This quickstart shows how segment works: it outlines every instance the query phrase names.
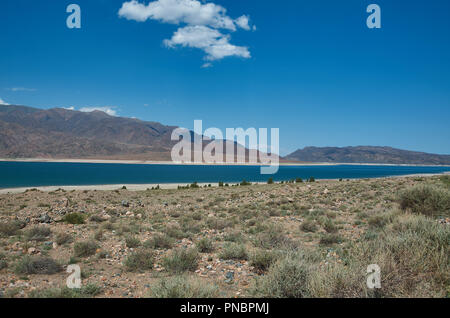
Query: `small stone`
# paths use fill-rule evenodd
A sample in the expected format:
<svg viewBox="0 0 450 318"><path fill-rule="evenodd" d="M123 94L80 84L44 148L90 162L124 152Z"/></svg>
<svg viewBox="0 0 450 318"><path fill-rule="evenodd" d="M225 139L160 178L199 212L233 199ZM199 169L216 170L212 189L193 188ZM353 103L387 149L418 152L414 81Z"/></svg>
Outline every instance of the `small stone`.
<svg viewBox="0 0 450 318"><path fill-rule="evenodd" d="M28 248L28 252L27 250L28 254L30 254L31 255L36 253L37 252L36 248L32 247Z"/></svg>
<svg viewBox="0 0 450 318"><path fill-rule="evenodd" d="M51 219L52 220L50 216L49 215L45 213L46 214L42 214L39 218L38 221L41 223L51 223Z"/></svg>
<svg viewBox="0 0 450 318"><path fill-rule="evenodd" d="M121 203L123 207L129 207L129 202L127 200L123 200Z"/></svg>

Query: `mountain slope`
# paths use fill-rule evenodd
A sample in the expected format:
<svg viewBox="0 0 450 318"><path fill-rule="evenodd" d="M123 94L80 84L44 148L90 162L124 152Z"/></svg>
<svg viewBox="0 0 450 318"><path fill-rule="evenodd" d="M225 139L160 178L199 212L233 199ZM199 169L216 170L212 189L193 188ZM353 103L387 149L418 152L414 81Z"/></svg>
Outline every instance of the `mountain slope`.
<svg viewBox="0 0 450 318"><path fill-rule="evenodd" d="M450 155L441 155L419 152L403 150L389 147L361 146L355 147L345 147L341 148L335 147L306 147L293 152L284 158L288 160L294 160L310 162L350 163L367 163L390 164L414 164L437 165L450 165Z"/></svg>
<svg viewBox="0 0 450 318"><path fill-rule="evenodd" d="M87 113L58 108L45 110L22 106L0 106L0 156L7 158L31 158L35 157L48 158L102 158L133 159L170 160L170 148L174 145L170 139L172 131L175 127L167 126L154 122L146 122L135 119L109 116L105 113L98 111Z"/></svg>
<svg viewBox="0 0 450 318"><path fill-rule="evenodd" d="M0 105L0 158L8 158L89 159L118 159L164 161L170 161L172 148L178 141L171 141L171 135L176 126L166 126L156 122L147 122L136 119L111 116L101 111L83 112L58 108L44 110L24 106L6 105ZM235 155L241 146L234 142ZM204 146L211 142L205 137ZM246 157L249 151L245 149ZM228 142L224 142L224 147Z"/></svg>

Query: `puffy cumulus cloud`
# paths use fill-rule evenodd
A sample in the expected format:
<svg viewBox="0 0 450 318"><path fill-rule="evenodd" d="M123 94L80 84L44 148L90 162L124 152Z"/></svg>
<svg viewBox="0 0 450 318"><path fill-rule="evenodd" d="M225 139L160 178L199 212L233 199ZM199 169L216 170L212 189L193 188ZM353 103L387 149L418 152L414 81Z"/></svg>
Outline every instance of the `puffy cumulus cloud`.
<svg viewBox="0 0 450 318"><path fill-rule="evenodd" d="M117 113L115 109L114 111L114 107L107 106L104 106L100 107L84 107L80 109L78 109L82 112L86 112L101 111L111 116L117 116Z"/></svg>
<svg viewBox="0 0 450 318"><path fill-rule="evenodd" d="M235 20L235 23L240 27L243 29L247 30L251 30L251 28L249 22L249 16L243 15Z"/></svg>
<svg viewBox="0 0 450 318"><path fill-rule="evenodd" d="M202 3L196 0L159 0L150 2L146 5L135 0L123 3L119 11L119 16L131 20L143 22L149 19L156 20L166 23L176 24L185 23L191 25L207 25L216 28L222 28L236 31L236 25L241 26L241 25L226 15L227 10L223 7L212 2L206 3ZM244 29L250 29L244 23ZM242 21L242 17L237 20Z"/></svg>
<svg viewBox="0 0 450 318"><path fill-rule="evenodd" d="M0 98L0 105L10 105L4 101L4 100Z"/></svg>
<svg viewBox="0 0 450 318"><path fill-rule="evenodd" d="M159 0L151 2L147 4L132 0L133 1L124 2L118 13L120 17L141 22L148 20L155 20L164 23L177 24L186 24L187 26L180 27L173 35L171 39L164 40L165 45L172 48L178 45L185 47L189 47L201 49L207 53L205 59L210 61L224 58L230 56L237 56L246 58L250 58L250 53L247 47L237 46L230 43L230 36L222 34L218 29L223 29L229 31L234 31L238 28L246 30L251 30L252 28L249 23L250 19L246 14L234 20L228 16L225 8L211 2L206 3L195 0Z"/></svg>
<svg viewBox="0 0 450 318"><path fill-rule="evenodd" d="M176 31L170 40L165 40L164 42L167 47L174 47L178 45L185 47L197 48L203 50L207 53L206 60L211 61L221 59L228 56L237 56L245 58L250 58L250 53L247 47L236 46L229 43L230 35L224 35L217 30L204 26L186 26L188 27L181 28Z"/></svg>

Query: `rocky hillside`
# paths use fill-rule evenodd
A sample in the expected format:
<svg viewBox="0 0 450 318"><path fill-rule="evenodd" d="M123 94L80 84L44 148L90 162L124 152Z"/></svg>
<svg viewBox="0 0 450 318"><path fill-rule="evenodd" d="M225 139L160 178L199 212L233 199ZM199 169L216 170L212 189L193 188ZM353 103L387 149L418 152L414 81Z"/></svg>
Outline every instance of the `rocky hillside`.
<svg viewBox="0 0 450 318"><path fill-rule="evenodd" d="M171 150L176 141L171 141L171 135L176 126L166 126L156 122L150 122L129 118L111 116L101 111L83 112L59 108L45 110L22 106L8 105L0 105L0 158L24 158L73 159L77 158L90 159L116 159L166 161L171 160ZM239 146L235 143L235 155ZM205 140L204 145L210 142ZM248 157L248 149L245 153Z"/></svg>
<svg viewBox="0 0 450 318"><path fill-rule="evenodd" d="M298 150L285 157L284 159L311 162L351 163L367 163L390 164L413 164L436 165L450 165L450 155L441 155L397 149L389 147L359 146L357 147L345 147L341 148L335 147L307 147Z"/></svg>

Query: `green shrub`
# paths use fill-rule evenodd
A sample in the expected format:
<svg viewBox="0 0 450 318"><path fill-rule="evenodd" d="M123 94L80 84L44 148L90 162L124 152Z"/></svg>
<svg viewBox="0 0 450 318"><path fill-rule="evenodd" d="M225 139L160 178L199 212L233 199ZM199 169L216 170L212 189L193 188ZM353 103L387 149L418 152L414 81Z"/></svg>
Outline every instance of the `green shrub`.
<svg viewBox="0 0 450 318"><path fill-rule="evenodd" d="M199 252L205 253L209 253L213 251L215 249L211 240L207 238L202 238L197 242L196 246Z"/></svg>
<svg viewBox="0 0 450 318"><path fill-rule="evenodd" d="M405 211L411 211L412 213L423 214L429 216L450 216L450 190L440 188L428 185L421 185L419 186L415 186L400 193L399 200L401 209Z"/></svg>
<svg viewBox="0 0 450 318"><path fill-rule="evenodd" d="M320 240L320 244L325 245L330 245L340 243L343 241L342 237L336 234L326 234L322 236Z"/></svg>
<svg viewBox="0 0 450 318"><path fill-rule="evenodd" d="M1 223L0 224L0 237L7 237L16 235L21 228L22 228L21 223L20 221L9 221L11 222Z"/></svg>
<svg viewBox="0 0 450 318"><path fill-rule="evenodd" d="M36 257L24 256L16 265L15 272L18 274L54 274L61 271L61 266L57 262L50 258L46 257L42 257L40 256Z"/></svg>
<svg viewBox="0 0 450 318"><path fill-rule="evenodd" d="M315 222L310 220L306 220L300 225L300 229L305 232L316 232L317 230L317 226Z"/></svg>
<svg viewBox="0 0 450 318"><path fill-rule="evenodd" d="M73 241L73 237L69 234L65 232L60 232L56 234L55 242L59 245L61 245L72 242Z"/></svg>
<svg viewBox="0 0 450 318"><path fill-rule="evenodd" d="M194 271L197 269L199 258L198 251L194 248L187 249L181 248L172 251L169 256L165 257L163 260L163 266L169 271L176 273L181 273L187 271Z"/></svg>
<svg viewBox="0 0 450 318"><path fill-rule="evenodd" d="M145 242L144 241L144 246L148 248L163 249L169 249L173 247L174 241L170 236L166 235L157 234L154 236Z"/></svg>
<svg viewBox="0 0 450 318"><path fill-rule="evenodd" d="M229 242L225 243L223 248L219 255L220 258L224 260L228 260L232 259L237 260L246 260L248 257L246 249L244 245L240 244L232 243L227 243Z"/></svg>
<svg viewBox="0 0 450 318"><path fill-rule="evenodd" d="M25 233L25 236L27 240L34 241L43 241L47 239L48 239L51 234L51 231L49 227L45 226L34 226Z"/></svg>
<svg viewBox="0 0 450 318"><path fill-rule="evenodd" d="M218 297L218 291L217 287L201 281L201 279L194 277L179 276L176 276L165 279L162 279L156 284L151 288L151 296L157 298L213 298Z"/></svg>
<svg viewBox="0 0 450 318"><path fill-rule="evenodd" d="M85 215L84 215L80 213L69 213L64 216L63 221L64 221L69 224L84 224L85 222Z"/></svg>
<svg viewBox="0 0 450 318"><path fill-rule="evenodd" d="M450 175L445 175L440 177L440 181L446 186L450 188Z"/></svg>
<svg viewBox="0 0 450 318"><path fill-rule="evenodd" d="M323 226L326 232L329 233L334 233L338 232L338 228L337 227L331 219L327 218L326 218L323 224Z"/></svg>
<svg viewBox="0 0 450 318"><path fill-rule="evenodd" d="M268 249L271 248L277 248L285 246L289 246L291 244L290 240L286 237L284 233L284 229L279 225L270 224L265 230L257 235L255 239L255 246Z"/></svg>
<svg viewBox="0 0 450 318"><path fill-rule="evenodd" d="M144 271L153 269L154 259L153 253L151 250L145 249L141 249L143 250L137 250L127 257L124 263L128 271L134 272L139 271Z"/></svg>
<svg viewBox="0 0 450 318"><path fill-rule="evenodd" d="M393 221L395 217L395 214L391 213L377 213L379 214L372 215L368 220L368 224L372 227L378 228L382 228Z"/></svg>
<svg viewBox="0 0 450 318"><path fill-rule="evenodd" d="M279 255L279 253L273 251L261 250L257 250L250 254L250 265L254 267L258 271L263 272L269 269L269 268L277 259Z"/></svg>
<svg viewBox="0 0 450 318"><path fill-rule="evenodd" d="M93 241L86 241L84 242L78 242L74 244L74 256L77 257L88 257L95 254L97 250L99 247L97 243Z"/></svg>
<svg viewBox="0 0 450 318"><path fill-rule="evenodd" d="M182 230L178 224L168 224L165 229L165 233L169 236L173 238L180 239L187 237L188 235L182 231Z"/></svg>
<svg viewBox="0 0 450 318"><path fill-rule="evenodd" d="M88 284L79 288L70 288L66 287L60 288L55 288L40 290L36 290L32 291L28 294L28 298L86 298L93 297L101 293L102 288L94 284Z"/></svg>
<svg viewBox="0 0 450 318"><path fill-rule="evenodd" d="M135 248L140 246L141 244L141 243L139 239L135 237L130 236L125 239L126 243L126 246L129 248Z"/></svg>
<svg viewBox="0 0 450 318"><path fill-rule="evenodd" d="M0 270L1 270L5 268L7 268L8 265L6 255L2 253L0 253Z"/></svg>
<svg viewBox="0 0 450 318"><path fill-rule="evenodd" d="M272 177L268 179L267 184L273 184L274 182Z"/></svg>
<svg viewBox="0 0 450 318"><path fill-rule="evenodd" d="M250 291L258 297L279 298L301 298L308 297L308 284L311 270L306 262L296 255L287 255L287 256L278 261L272 266L270 268L267 274L258 279Z"/></svg>
<svg viewBox="0 0 450 318"><path fill-rule="evenodd" d="M209 228L211 229L222 230L228 227L232 226L232 222L230 220L222 219L224 218L212 217L208 217L206 222Z"/></svg>

